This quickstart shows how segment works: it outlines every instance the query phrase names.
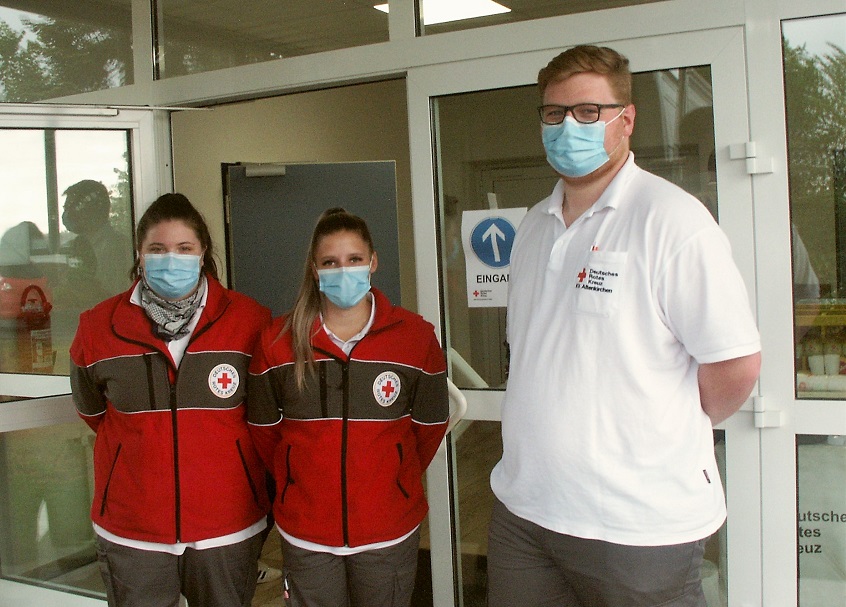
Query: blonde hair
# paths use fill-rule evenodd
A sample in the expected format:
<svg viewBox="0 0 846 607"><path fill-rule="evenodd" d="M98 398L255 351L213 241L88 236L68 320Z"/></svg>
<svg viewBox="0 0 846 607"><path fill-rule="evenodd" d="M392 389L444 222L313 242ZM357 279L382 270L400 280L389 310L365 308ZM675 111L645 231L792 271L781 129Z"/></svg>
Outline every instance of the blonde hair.
<svg viewBox="0 0 846 607"><path fill-rule="evenodd" d="M293 308L286 318L280 335L290 330L292 346L295 358L295 375L298 388L302 390L307 369L313 373L315 360L311 342L313 335L313 325L321 310L321 294L312 272L316 251L323 237L339 232L346 231L355 233L366 243L371 254L374 250L373 241L365 220L339 207L326 210L320 217L315 226L305 260L301 285Z"/></svg>
<svg viewBox="0 0 846 607"><path fill-rule="evenodd" d="M632 102L632 79L627 58L611 48L587 45L579 45L571 48L561 53L551 60L538 74L538 85L541 97L550 84L563 81L576 74L583 73L596 73L606 77L619 103L627 105Z"/></svg>

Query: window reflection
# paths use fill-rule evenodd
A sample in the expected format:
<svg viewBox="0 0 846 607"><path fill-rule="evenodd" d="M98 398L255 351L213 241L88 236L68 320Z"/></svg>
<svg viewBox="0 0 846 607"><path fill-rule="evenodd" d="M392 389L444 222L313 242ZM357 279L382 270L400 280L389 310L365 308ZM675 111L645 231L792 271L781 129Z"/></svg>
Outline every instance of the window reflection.
<svg viewBox="0 0 846 607"><path fill-rule="evenodd" d="M783 22L784 66L788 143L795 313L797 396L805 398L846 398L846 293L846 109L843 105L843 91L846 86L846 14Z"/></svg>
<svg viewBox="0 0 846 607"><path fill-rule="evenodd" d="M108 10L104 10L102 3L89 0L74 0L74 2L55 2L23 3L27 6L37 5L39 13L27 12L0 6L0 62L4 67L0 80L0 102L34 102L62 96L117 87L133 83L131 7L129 1L109 3Z"/></svg>
<svg viewBox="0 0 846 607"><path fill-rule="evenodd" d="M205 0L157 0L157 72L159 79L301 55L388 41L388 15L374 8L377 3L353 3L334 0L327 2L314 2L306 0L288 0L284 2L269 2L265 0L250 0L239 2L235 9L231 3L210 3Z"/></svg>
<svg viewBox="0 0 846 607"><path fill-rule="evenodd" d="M797 436L798 505L797 510L797 548L799 564L799 607L846 607L846 493L842 481L846 472L846 436Z"/></svg>
<svg viewBox="0 0 846 607"><path fill-rule="evenodd" d="M68 350L75 331L79 313L109 296L128 288L133 257L127 133L123 131L55 131L7 129L0 131L0 178L6 187L6 195L0 205L0 373L68 374Z"/></svg>
<svg viewBox="0 0 846 607"><path fill-rule="evenodd" d="M0 434L0 477L4 490L0 499L0 575L7 578L31 582L59 589L81 590L102 593L102 584L96 562L94 535L89 516L91 500L92 472L90 468L93 433L80 421L71 424L24 430Z"/></svg>

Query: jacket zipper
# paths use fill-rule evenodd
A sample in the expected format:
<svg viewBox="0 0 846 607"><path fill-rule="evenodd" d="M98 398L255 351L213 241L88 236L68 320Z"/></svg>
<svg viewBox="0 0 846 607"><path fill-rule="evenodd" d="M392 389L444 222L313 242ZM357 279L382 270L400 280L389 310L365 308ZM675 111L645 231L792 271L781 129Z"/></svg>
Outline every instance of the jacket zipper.
<svg viewBox="0 0 846 607"><path fill-rule="evenodd" d="M106 484L104 488L101 504L100 515L102 517L105 511L108 498L109 489L117 462L122 448L122 443L119 443L115 453Z"/></svg>
<svg viewBox="0 0 846 607"><path fill-rule="evenodd" d="M403 466L404 456L403 451L403 447L401 443L397 443L396 446L398 452L399 466L399 470L401 473ZM407 500L410 496L410 495L403 486L399 477L399 475L396 480L396 484L400 491Z"/></svg>
<svg viewBox="0 0 846 607"><path fill-rule="evenodd" d="M343 397L341 450L341 486L343 541L345 546L349 546L348 498L347 483L347 463L346 465L348 442L349 406L349 362L344 362L342 366L342 375Z"/></svg>
<svg viewBox="0 0 846 607"><path fill-rule="evenodd" d="M242 448L240 439L236 439L236 447L247 481L256 504L260 506L260 501L256 484L251 476L248 464Z"/></svg>
<svg viewBox="0 0 846 607"><path fill-rule="evenodd" d="M170 387L170 406L172 418L173 446L174 468L175 498L175 520L176 542L181 542L181 505L179 459L177 408L176 389L175 381Z"/></svg>
<svg viewBox="0 0 846 607"><path fill-rule="evenodd" d="M291 445L288 445L286 451L286 481L280 493L280 503L284 503L286 493L289 487L294 484L294 480L291 471Z"/></svg>

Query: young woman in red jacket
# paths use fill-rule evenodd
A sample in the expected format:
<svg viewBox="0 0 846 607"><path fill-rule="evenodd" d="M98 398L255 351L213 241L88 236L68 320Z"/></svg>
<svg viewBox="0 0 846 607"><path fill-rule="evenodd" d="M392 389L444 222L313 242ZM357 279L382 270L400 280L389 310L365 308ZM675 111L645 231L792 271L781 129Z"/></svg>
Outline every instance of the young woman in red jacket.
<svg viewBox="0 0 846 607"><path fill-rule="evenodd" d="M342 209L330 209L318 219L307 257L303 281L294 309L264 330L250 368L249 421L255 444L275 478L277 491L272 510L281 535L287 590L292 605L314 607L408 607L414 586L419 542L419 526L428 510L421 479L446 432L449 410L445 358L431 325L421 317L391 303L380 291L370 286L370 277L379 263L366 222Z"/></svg>
<svg viewBox="0 0 846 607"><path fill-rule="evenodd" d="M259 556L269 507L264 468L249 436L244 399L250 358L260 329L270 321L270 311L249 298L224 288L218 280L210 233L201 215L182 194L167 194L152 203L137 226L136 282L128 291L106 300L82 314L71 350L71 381L74 401L80 415L95 432L94 457L95 493L91 513L97 537L98 556L110 607L176 607L181 593L192 607L248 607L254 594Z"/></svg>

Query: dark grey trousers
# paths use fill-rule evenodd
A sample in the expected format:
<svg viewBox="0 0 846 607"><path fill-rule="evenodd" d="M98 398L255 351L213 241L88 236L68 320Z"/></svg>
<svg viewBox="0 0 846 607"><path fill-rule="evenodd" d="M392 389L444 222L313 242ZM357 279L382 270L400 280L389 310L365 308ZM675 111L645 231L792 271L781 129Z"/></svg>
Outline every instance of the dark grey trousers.
<svg viewBox="0 0 846 607"><path fill-rule="evenodd" d="M292 545L282 537L283 562L288 595L286 606L291 607L406 607L410 605L415 582L420 537L419 529L408 538L396 546L345 556L337 556L326 553L308 551Z"/></svg>
<svg viewBox="0 0 846 607"><path fill-rule="evenodd" d="M100 570L105 584L109 607L178 607L181 594L185 596L190 607L250 607L257 583L257 562L263 545L263 534L258 534L234 545L198 550L189 548L181 555L135 549L116 544L100 537L96 539Z"/></svg>
<svg viewBox="0 0 846 607"><path fill-rule="evenodd" d="M706 539L685 544L664 546L629 546L574 537L553 532L516 516L497 500L494 506L489 532L488 561L488 607L707 607L701 584L700 573Z"/></svg>

